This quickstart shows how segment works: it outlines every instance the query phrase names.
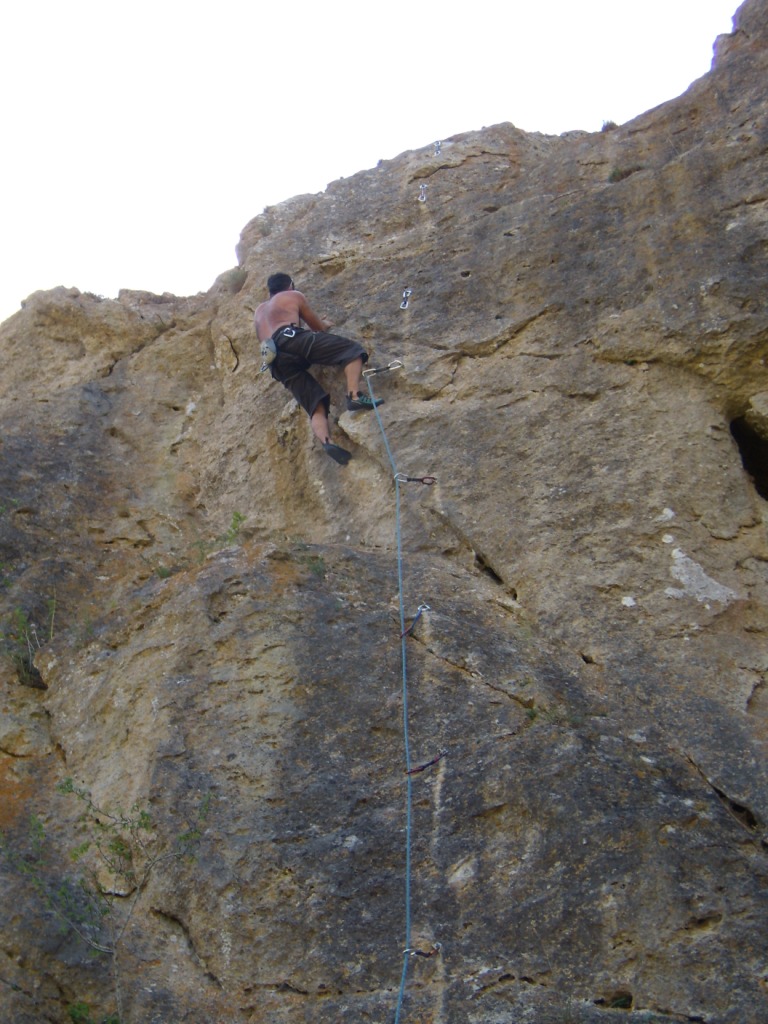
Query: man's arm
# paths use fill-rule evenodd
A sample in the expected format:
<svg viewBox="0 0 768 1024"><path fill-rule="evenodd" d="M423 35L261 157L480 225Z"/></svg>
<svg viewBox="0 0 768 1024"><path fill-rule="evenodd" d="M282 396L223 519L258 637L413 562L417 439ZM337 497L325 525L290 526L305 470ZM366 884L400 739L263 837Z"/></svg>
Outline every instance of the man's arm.
<svg viewBox="0 0 768 1024"><path fill-rule="evenodd" d="M301 318L312 330L321 331L326 331L333 325L328 321L322 320L309 306L303 294L299 292L296 292L299 299L299 311Z"/></svg>

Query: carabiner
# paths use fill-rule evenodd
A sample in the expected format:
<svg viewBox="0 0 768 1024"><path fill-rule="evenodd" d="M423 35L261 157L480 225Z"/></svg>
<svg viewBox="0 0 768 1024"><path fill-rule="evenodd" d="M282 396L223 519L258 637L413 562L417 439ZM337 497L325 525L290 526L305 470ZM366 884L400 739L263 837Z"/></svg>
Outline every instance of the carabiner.
<svg viewBox="0 0 768 1024"><path fill-rule="evenodd" d="M384 367L373 367L363 370L362 375L364 377L368 377L380 373L403 368L404 366L403 362L399 359L395 359L386 366Z"/></svg>

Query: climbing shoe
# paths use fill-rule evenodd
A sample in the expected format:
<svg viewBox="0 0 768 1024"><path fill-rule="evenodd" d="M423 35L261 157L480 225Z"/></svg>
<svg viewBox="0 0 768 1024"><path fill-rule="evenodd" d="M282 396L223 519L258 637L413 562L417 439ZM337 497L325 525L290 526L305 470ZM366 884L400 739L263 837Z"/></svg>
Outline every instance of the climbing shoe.
<svg viewBox="0 0 768 1024"><path fill-rule="evenodd" d="M366 393L358 391L356 396L349 392L347 396L347 408L350 411L365 410L371 410L376 406L383 404L384 399L373 399Z"/></svg>
<svg viewBox="0 0 768 1024"><path fill-rule="evenodd" d="M328 455L336 462L340 465L346 465L350 460L352 456L350 452L328 441L323 444L323 448Z"/></svg>

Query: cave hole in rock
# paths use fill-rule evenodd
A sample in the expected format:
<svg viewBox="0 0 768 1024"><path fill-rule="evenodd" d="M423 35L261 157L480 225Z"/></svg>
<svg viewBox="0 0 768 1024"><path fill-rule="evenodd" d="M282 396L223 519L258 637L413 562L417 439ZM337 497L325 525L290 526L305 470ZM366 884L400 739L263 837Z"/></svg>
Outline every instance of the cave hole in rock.
<svg viewBox="0 0 768 1024"><path fill-rule="evenodd" d="M493 569L482 555L478 553L475 553L474 562L476 569L488 576L494 582L499 585L504 585L504 580Z"/></svg>
<svg viewBox="0 0 768 1024"><path fill-rule="evenodd" d="M733 420L730 425L730 431L738 447L744 469L752 477L756 490L761 497L768 501L768 440L762 437L753 429L749 425L744 418L740 417Z"/></svg>
<svg viewBox="0 0 768 1024"><path fill-rule="evenodd" d="M628 989L620 988L594 1000L595 1004L599 1006L603 1006L609 1009L613 1009L632 1010L634 1006L634 997L632 992Z"/></svg>
<svg viewBox="0 0 768 1024"><path fill-rule="evenodd" d="M738 820L748 829L755 831L761 827L761 822L749 807L736 801L730 797L722 790L719 787L712 785L712 789L723 804L737 820Z"/></svg>
<svg viewBox="0 0 768 1024"><path fill-rule="evenodd" d="M518 598L518 594L516 588L510 585L498 574L481 554L474 552L474 563L475 569L484 574L496 584L504 588L507 593L516 601Z"/></svg>

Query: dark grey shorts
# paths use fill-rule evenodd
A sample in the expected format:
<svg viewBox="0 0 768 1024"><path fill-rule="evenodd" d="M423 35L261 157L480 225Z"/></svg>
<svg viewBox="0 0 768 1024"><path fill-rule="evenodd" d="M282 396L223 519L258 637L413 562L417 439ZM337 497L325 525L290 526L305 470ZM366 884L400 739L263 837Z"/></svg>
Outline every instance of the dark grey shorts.
<svg viewBox="0 0 768 1024"><path fill-rule="evenodd" d="M292 338L278 332L273 335L277 346L277 355L270 367L271 376L290 390L296 400L311 417L320 403L324 403L327 413L330 407L330 396L307 370L312 364L344 366L360 357L364 364L368 359L368 355L359 343L331 333L295 328L296 333Z"/></svg>

